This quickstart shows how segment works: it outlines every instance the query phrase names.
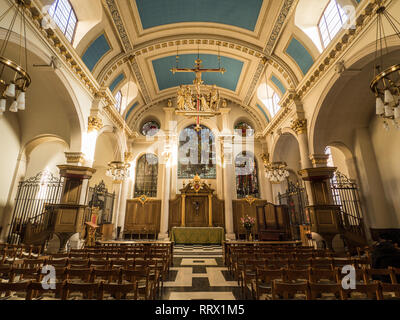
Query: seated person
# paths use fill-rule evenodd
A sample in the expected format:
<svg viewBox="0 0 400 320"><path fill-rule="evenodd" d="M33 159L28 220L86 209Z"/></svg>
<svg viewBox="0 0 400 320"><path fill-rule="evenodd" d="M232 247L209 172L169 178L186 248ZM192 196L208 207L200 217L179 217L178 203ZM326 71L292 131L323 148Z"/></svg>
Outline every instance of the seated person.
<svg viewBox="0 0 400 320"><path fill-rule="evenodd" d="M385 269L391 266L391 267L400 268L400 250L392 241L392 237L388 234L385 233L378 236L378 240L374 247L372 254L372 268L377 269ZM385 282L391 282L389 276L377 276L373 279ZM397 276L397 281L400 282L400 276Z"/></svg>

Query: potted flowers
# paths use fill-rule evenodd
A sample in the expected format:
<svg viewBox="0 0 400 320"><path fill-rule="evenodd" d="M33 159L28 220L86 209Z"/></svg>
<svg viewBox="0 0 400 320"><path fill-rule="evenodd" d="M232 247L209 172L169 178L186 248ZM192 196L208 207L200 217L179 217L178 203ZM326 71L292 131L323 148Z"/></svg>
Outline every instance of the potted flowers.
<svg viewBox="0 0 400 320"><path fill-rule="evenodd" d="M248 214L240 219L241 223L241 224L246 230L246 236L247 240L252 240L251 237L251 230L252 228L255 224L255 218L251 217Z"/></svg>

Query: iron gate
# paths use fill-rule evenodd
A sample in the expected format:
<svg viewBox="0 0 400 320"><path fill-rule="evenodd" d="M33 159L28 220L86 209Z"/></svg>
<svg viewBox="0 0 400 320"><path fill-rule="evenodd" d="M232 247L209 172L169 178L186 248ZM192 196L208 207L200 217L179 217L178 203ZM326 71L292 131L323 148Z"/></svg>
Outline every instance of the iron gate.
<svg viewBox="0 0 400 320"><path fill-rule="evenodd" d="M106 187L103 179L99 184L89 188L88 199L90 199L88 203L89 207L95 207L99 208L99 218L98 223L103 224L112 223L113 216L113 212L115 197L115 193L110 193Z"/></svg>
<svg viewBox="0 0 400 320"><path fill-rule="evenodd" d="M359 194L358 189L356 182L350 179L345 175L338 171L336 171L333 178L331 180L331 185L334 203L336 205L340 206L340 221L342 226L345 230L350 232L359 234L364 236L363 215Z"/></svg>
<svg viewBox="0 0 400 320"><path fill-rule="evenodd" d="M300 226L305 225L309 225L310 223L308 219L306 214L305 209L308 204L307 194L305 188L300 185L299 183L295 184L288 180L288 188L285 194L278 194L279 204L288 206L293 239L297 240L301 240L300 231Z"/></svg>
<svg viewBox="0 0 400 320"><path fill-rule="evenodd" d="M63 179L55 177L50 171L44 171L39 173L35 176L24 181L20 181L18 187L17 194L10 227L7 242L11 244L20 244L26 228L27 223L34 218L42 215L46 204L59 204L61 199L63 183Z"/></svg>

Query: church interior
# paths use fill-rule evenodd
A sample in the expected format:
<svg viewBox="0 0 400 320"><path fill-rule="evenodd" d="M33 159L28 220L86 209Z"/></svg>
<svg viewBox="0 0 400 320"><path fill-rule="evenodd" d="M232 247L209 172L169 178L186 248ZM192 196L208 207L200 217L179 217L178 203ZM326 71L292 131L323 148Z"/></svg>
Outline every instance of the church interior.
<svg viewBox="0 0 400 320"><path fill-rule="evenodd" d="M0 161L0 300L211 300L351 300L356 299L379 300L400 299L400 171L396 161L400 151L400 75L400 0L34 0L0 0L0 130L2 155Z"/></svg>

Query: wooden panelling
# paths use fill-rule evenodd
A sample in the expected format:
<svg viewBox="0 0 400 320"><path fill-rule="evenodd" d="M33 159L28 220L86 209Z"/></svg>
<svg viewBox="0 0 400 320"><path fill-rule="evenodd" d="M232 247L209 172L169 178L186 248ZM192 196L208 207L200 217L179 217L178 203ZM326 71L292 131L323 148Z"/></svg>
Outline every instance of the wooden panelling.
<svg viewBox="0 0 400 320"><path fill-rule="evenodd" d="M159 233L160 231L161 203L161 200L150 200L143 205L139 200L128 200L127 202L125 220L124 229L124 233Z"/></svg>
<svg viewBox="0 0 400 320"><path fill-rule="evenodd" d="M169 230L170 230L174 227L180 227L181 225L181 198L179 197L177 198L169 201Z"/></svg>
<svg viewBox="0 0 400 320"><path fill-rule="evenodd" d="M208 196L186 196L186 227L208 227Z"/></svg>
<svg viewBox="0 0 400 320"><path fill-rule="evenodd" d="M246 234L246 230L241 226L240 222L240 218L244 217L245 215L249 215L257 220L257 206L264 206L269 203L265 200L256 200L251 206L247 201L243 200L233 200L233 213L234 231L237 236ZM258 234L258 222L253 229L252 233Z"/></svg>
<svg viewBox="0 0 400 320"><path fill-rule="evenodd" d="M216 227L225 227L225 207L224 200L221 200L216 197L216 196L213 196L212 211L213 209L213 226Z"/></svg>

